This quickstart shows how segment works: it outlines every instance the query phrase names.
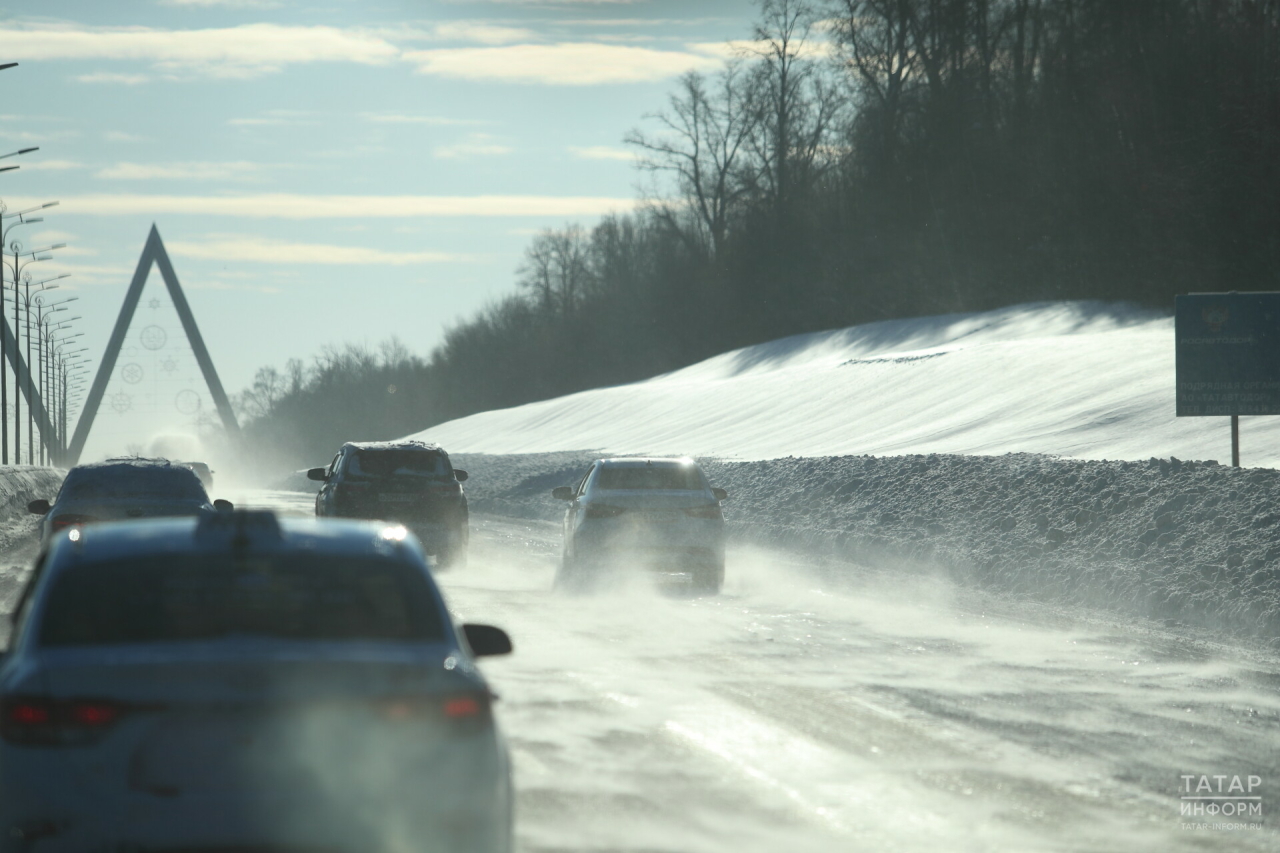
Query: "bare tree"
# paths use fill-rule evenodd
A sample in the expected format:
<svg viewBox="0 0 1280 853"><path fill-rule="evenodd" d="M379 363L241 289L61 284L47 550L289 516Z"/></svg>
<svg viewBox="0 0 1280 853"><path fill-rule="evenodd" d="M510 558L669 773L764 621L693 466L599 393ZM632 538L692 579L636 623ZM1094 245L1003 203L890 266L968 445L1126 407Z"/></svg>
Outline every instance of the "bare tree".
<svg viewBox="0 0 1280 853"><path fill-rule="evenodd" d="M834 30L840 62L856 77L856 88L866 104L873 107L877 125L876 142L884 158L891 158L896 147L914 76L920 63L910 33L914 0L839 0Z"/></svg>
<svg viewBox="0 0 1280 853"><path fill-rule="evenodd" d="M287 393L284 378L274 366L269 365L260 368L256 371L252 385L241 392L235 402L241 416L250 419L259 419L271 413L277 403Z"/></svg>
<svg viewBox="0 0 1280 853"><path fill-rule="evenodd" d="M734 208L749 190L741 178L744 148L756 128L758 116L748 103L738 64L730 62L712 81L709 91L707 78L693 71L680 78L679 89L670 97L668 110L647 117L659 123L661 130L654 136L634 129L626 135L625 142L641 150L640 168L675 175L679 192L693 212L699 229L708 243L713 259L722 256ZM678 212L668 207L659 207L659 213L670 225L678 221Z"/></svg>
<svg viewBox="0 0 1280 853"><path fill-rule="evenodd" d="M571 225L559 230L544 230L535 237L526 251L524 260L518 270L519 285L532 292L537 307L550 314L571 315L586 296L592 280L589 258L589 239L581 225Z"/></svg>
<svg viewBox="0 0 1280 853"><path fill-rule="evenodd" d="M823 78L811 34L818 16L815 7L803 0L762 0L760 19L754 28L755 46L747 50L758 58L752 85L759 124L751 143L758 163L756 175L780 225L787 219L794 198L799 198L832 160L830 137L844 104L841 93Z"/></svg>
<svg viewBox="0 0 1280 853"><path fill-rule="evenodd" d="M1019 123L1025 122L1029 95L1039 65L1041 46L1044 33L1044 17L1041 0L1014 0L1011 12L1012 24L1012 37L1009 52L1013 92L1013 115Z"/></svg>

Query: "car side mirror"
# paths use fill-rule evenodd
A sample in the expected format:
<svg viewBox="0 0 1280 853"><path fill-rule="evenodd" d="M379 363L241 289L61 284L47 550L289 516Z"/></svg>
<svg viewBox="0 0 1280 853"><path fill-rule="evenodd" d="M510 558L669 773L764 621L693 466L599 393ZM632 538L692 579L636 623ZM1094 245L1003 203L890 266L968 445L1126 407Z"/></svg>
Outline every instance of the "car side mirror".
<svg viewBox="0 0 1280 853"><path fill-rule="evenodd" d="M51 506L48 500L42 499L37 499L28 503L27 508L29 512L33 514L44 515L50 511Z"/></svg>
<svg viewBox="0 0 1280 853"><path fill-rule="evenodd" d="M454 469L453 473L455 477L458 482L463 482L467 480L469 475L467 471L459 469Z"/></svg>
<svg viewBox="0 0 1280 853"><path fill-rule="evenodd" d="M572 487L568 486L561 486L553 489L552 494L553 498L560 500L573 500L574 496L574 491Z"/></svg>
<svg viewBox="0 0 1280 853"><path fill-rule="evenodd" d="M728 494L726 490L722 488L714 487L711 489L713 496L717 501L723 501L728 499Z"/></svg>
<svg viewBox="0 0 1280 853"><path fill-rule="evenodd" d="M460 627L474 655L478 657L485 656L505 655L513 652L513 645L510 638L504 630L494 626L479 624L465 624Z"/></svg>
<svg viewBox="0 0 1280 853"><path fill-rule="evenodd" d="M307 471L307 479L315 481L323 481L327 480L327 469L323 467L312 468Z"/></svg>
<svg viewBox="0 0 1280 853"><path fill-rule="evenodd" d="M230 501L223 499L215 499L213 505L217 511L228 512L234 510L234 505Z"/></svg>

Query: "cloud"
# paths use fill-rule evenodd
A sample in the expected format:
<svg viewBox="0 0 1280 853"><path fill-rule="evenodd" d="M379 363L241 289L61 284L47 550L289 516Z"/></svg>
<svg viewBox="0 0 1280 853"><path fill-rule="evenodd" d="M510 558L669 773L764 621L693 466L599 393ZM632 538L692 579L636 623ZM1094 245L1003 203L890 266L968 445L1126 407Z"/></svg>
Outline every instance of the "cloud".
<svg viewBox="0 0 1280 853"><path fill-rule="evenodd" d="M133 74L106 72L101 71L88 74L78 75L73 79L85 83L110 83L126 85L137 85L149 82L151 78L144 74Z"/></svg>
<svg viewBox="0 0 1280 853"><path fill-rule="evenodd" d="M134 272L133 266L113 265L92 265L75 262L69 263L56 258L53 260L37 264L31 267L33 281L40 281L53 278L64 273L69 273L71 277L58 282L60 290L76 290L83 286L107 283L127 283ZM66 250L59 250L59 254L64 258L68 257Z"/></svg>
<svg viewBox="0 0 1280 853"><path fill-rule="evenodd" d="M459 3L485 2L518 5L566 6L613 5L626 5L644 2L649 0L446 0L446 2Z"/></svg>
<svg viewBox="0 0 1280 853"><path fill-rule="evenodd" d="M442 40L469 42L490 45L500 45L535 39L537 34L527 29L467 21L455 21L436 25L431 32L431 37Z"/></svg>
<svg viewBox="0 0 1280 853"><path fill-rule="evenodd" d="M568 150L576 157L582 159L632 161L637 160L636 155L633 151L607 146L588 146L584 147L570 146Z"/></svg>
<svg viewBox="0 0 1280 853"><path fill-rule="evenodd" d="M59 171L76 169L85 167L85 164L75 161L54 159L56 160L44 160L24 161L20 164L24 170L52 171Z"/></svg>
<svg viewBox="0 0 1280 853"><path fill-rule="evenodd" d="M404 58L416 64L420 74L470 80L558 85L591 85L658 81L692 69L709 70L720 66L720 60L713 56L604 43L574 42L554 44L525 44L500 47L434 49L404 52Z"/></svg>
<svg viewBox="0 0 1280 853"><path fill-rule="evenodd" d="M243 180L256 178L263 171L260 164L244 161L222 162L192 161L194 162L152 163L143 164L124 162L99 170L95 176L102 179L125 180L177 179L214 180Z"/></svg>
<svg viewBox="0 0 1280 853"><path fill-rule="evenodd" d="M103 133L103 137L106 141L113 142L123 142L127 143L147 141L147 138L142 136L119 131L107 131Z"/></svg>
<svg viewBox="0 0 1280 853"><path fill-rule="evenodd" d="M303 220L322 219L437 217L542 217L557 218L595 216L635 208L634 199L582 196L482 195L478 196L371 196L264 193L217 196L142 194L91 194L61 198L62 212L70 214L117 216L121 215L154 216L162 214L192 214ZM41 203L42 199L31 197L9 199L10 208L19 209Z"/></svg>
<svg viewBox="0 0 1280 853"><path fill-rule="evenodd" d="M184 290L202 290L248 292L268 294L277 294L282 292L281 288L268 285L237 283L220 280L199 280L192 282L183 283Z"/></svg>
<svg viewBox="0 0 1280 853"><path fill-rule="evenodd" d="M748 40L729 40L720 42L701 42L685 44L686 49L710 57L717 57L725 60L742 57L755 57L767 55L770 51L769 43L764 41ZM834 44L823 38L821 33L815 33L807 40L801 44L793 45L796 55L806 59L820 59L834 55Z"/></svg>
<svg viewBox="0 0 1280 853"><path fill-rule="evenodd" d="M438 252L404 252L386 251L369 247L279 241L250 235L212 234L199 241L170 241L165 245L172 254L191 258L285 264L368 265L403 265L468 261L469 256Z"/></svg>
<svg viewBox="0 0 1280 853"><path fill-rule="evenodd" d="M166 6L196 8L224 7L231 8L245 8L268 9L279 8L282 4L277 0L159 0L160 5Z"/></svg>
<svg viewBox="0 0 1280 853"><path fill-rule="evenodd" d="M24 142L47 143L54 140L71 138L79 136L79 132L71 130L63 131L35 131L0 129L0 138Z"/></svg>
<svg viewBox="0 0 1280 853"><path fill-rule="evenodd" d="M66 243L74 241L78 237L74 233L53 229L44 229L28 236L32 245L40 244L40 245L56 243ZM66 250L59 250L60 253Z"/></svg>
<svg viewBox="0 0 1280 853"><path fill-rule="evenodd" d="M280 70L288 65L317 62L347 62L369 65L384 64L397 58L399 50L388 41L363 31L323 26L285 26L265 22L225 28L166 30L143 27L87 27L75 25L10 26L0 29L0 43L4 43L6 60L120 60L149 62L160 71L198 73L216 77L245 78Z"/></svg>
<svg viewBox="0 0 1280 853"><path fill-rule="evenodd" d="M450 145L438 146L433 149L433 156L439 159L464 159L480 156L499 156L511 153L513 149L508 146L497 144L489 134L476 133L470 135L467 139Z"/></svg>
<svg viewBox="0 0 1280 853"><path fill-rule="evenodd" d="M431 126L454 126L477 125L487 123L479 120L451 118L447 117L396 113L366 113L359 114L364 120L376 123L401 124L421 124Z"/></svg>
<svg viewBox="0 0 1280 853"><path fill-rule="evenodd" d="M29 247L43 247L58 243L68 244L52 253L57 261L65 262L68 257L93 257L99 254L98 250L92 248L76 245L78 235L55 229L46 229L21 236L21 241ZM38 268L42 274L38 275L33 272L33 281L37 281L48 277L49 264L43 264Z"/></svg>
<svg viewBox="0 0 1280 853"><path fill-rule="evenodd" d="M314 111L286 109L272 109L260 112L257 116L234 118L228 120L227 125L245 127L268 126L303 126L314 125L319 122L321 114Z"/></svg>

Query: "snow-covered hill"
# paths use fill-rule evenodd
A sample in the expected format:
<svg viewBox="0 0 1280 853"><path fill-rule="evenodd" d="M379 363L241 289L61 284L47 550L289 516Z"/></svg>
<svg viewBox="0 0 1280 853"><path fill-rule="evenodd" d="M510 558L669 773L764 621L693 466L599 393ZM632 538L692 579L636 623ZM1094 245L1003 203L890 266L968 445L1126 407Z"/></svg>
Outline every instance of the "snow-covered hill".
<svg viewBox="0 0 1280 853"><path fill-rule="evenodd" d="M1230 461L1228 418L1174 418L1174 347L1172 318L1129 306L1091 302L1059 302L1021 305L989 312L891 321L787 338L731 352L644 382L589 391L510 409L486 412L439 425L414 436L440 443L452 452L506 454L588 450L615 453L679 454L747 460L797 456L1038 453L1080 458L1134 460L1154 457ZM1242 464L1252 467L1280 467L1280 419L1242 418Z"/></svg>

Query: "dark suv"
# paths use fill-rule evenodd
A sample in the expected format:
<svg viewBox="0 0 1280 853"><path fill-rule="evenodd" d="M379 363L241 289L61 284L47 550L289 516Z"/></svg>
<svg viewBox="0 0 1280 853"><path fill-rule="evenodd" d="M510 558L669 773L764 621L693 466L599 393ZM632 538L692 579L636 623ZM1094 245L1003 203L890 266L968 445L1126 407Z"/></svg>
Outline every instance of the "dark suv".
<svg viewBox="0 0 1280 853"><path fill-rule="evenodd" d="M344 444L327 468L312 468L307 478L325 483L315 498L316 516L398 521L413 530L421 540L427 553L434 555L440 567L464 563L469 535L467 499L460 484L467 479L467 472L453 468L446 452L438 446L419 441L351 442Z"/></svg>

